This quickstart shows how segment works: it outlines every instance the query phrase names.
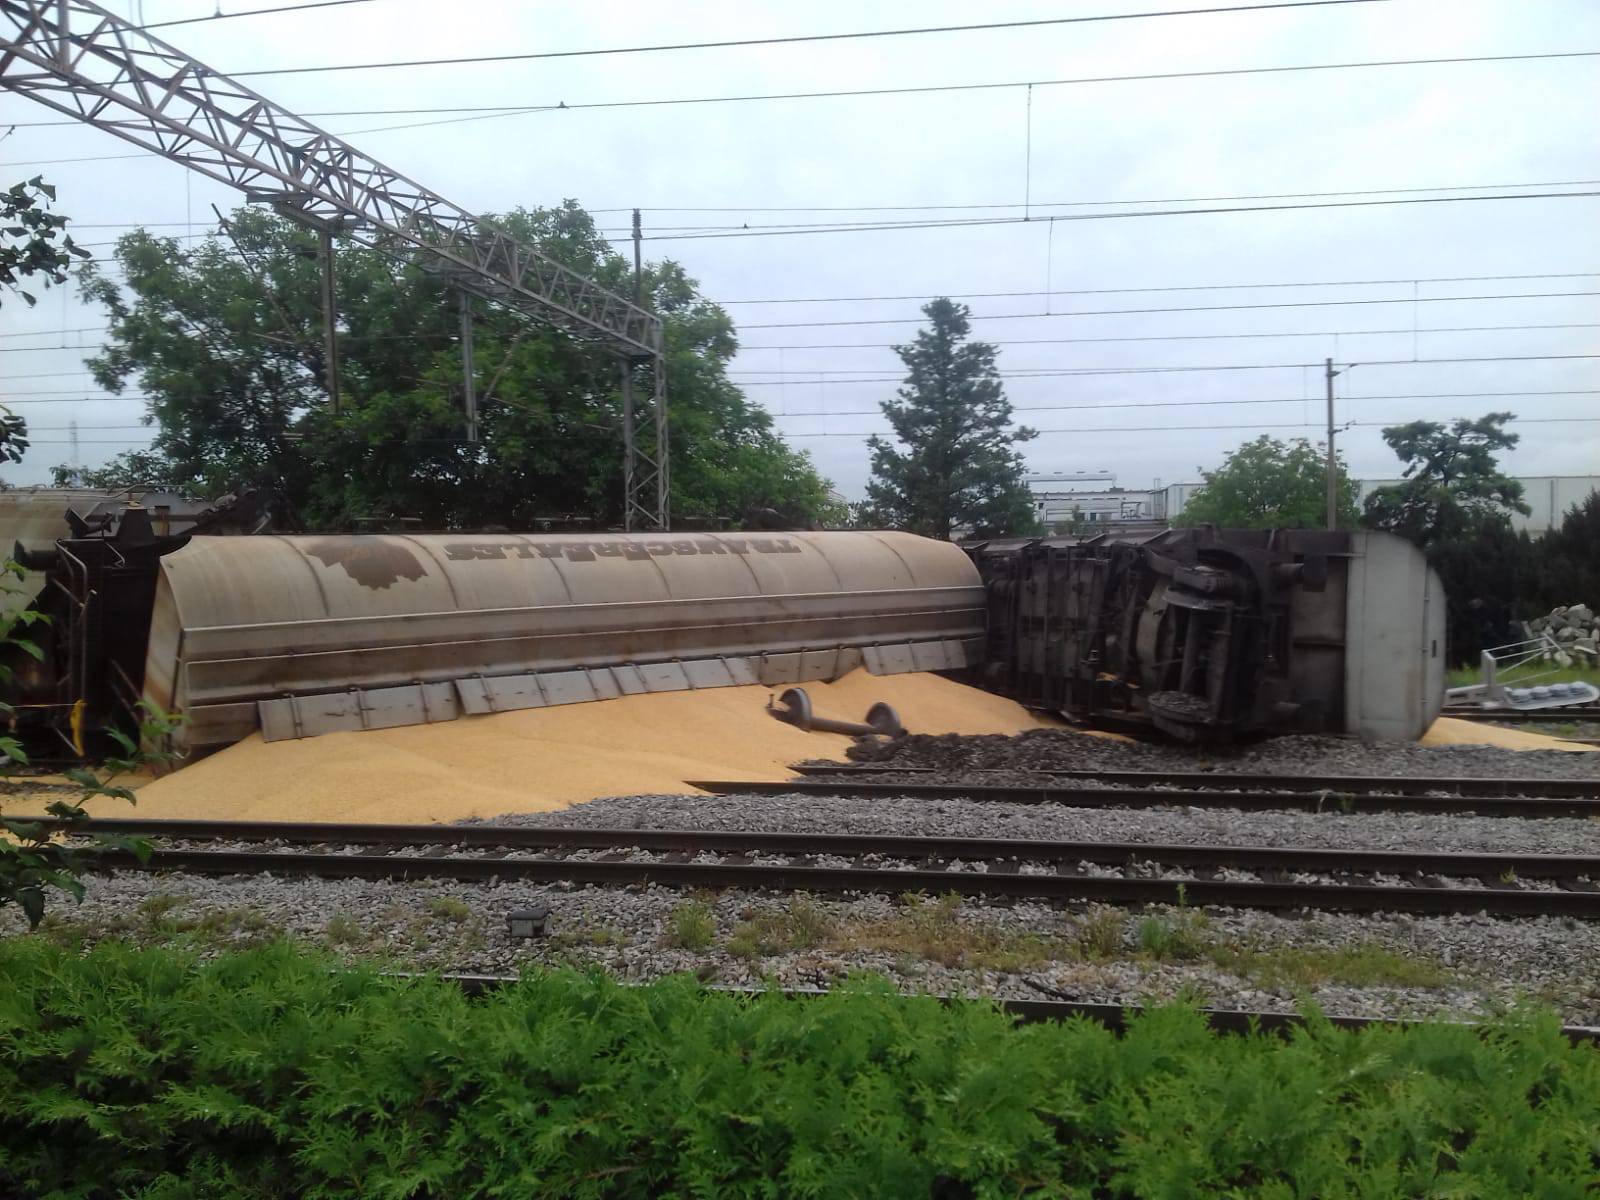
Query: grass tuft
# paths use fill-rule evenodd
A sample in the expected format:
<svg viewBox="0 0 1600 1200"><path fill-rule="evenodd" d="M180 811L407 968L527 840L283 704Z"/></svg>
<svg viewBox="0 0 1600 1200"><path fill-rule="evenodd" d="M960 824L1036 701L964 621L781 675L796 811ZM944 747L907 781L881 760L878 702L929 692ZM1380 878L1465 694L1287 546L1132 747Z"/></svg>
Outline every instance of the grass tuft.
<svg viewBox="0 0 1600 1200"><path fill-rule="evenodd" d="M326 929L326 937L331 945L363 945L369 940L366 927L349 915L340 913L329 919Z"/></svg>
<svg viewBox="0 0 1600 1200"><path fill-rule="evenodd" d="M1075 944L1079 955L1087 961L1102 962L1117 958L1122 954L1124 933L1127 923L1126 913L1122 910L1109 907L1095 907L1088 912L1077 922Z"/></svg>
<svg viewBox="0 0 1600 1200"><path fill-rule="evenodd" d="M1012 972L1078 956L1076 946L1067 940L1029 931L1012 930L983 919L962 919L962 897L953 893L930 900L918 895L902 897L902 912L889 920L854 922L842 928L832 944L838 949L862 948L918 958L948 967Z"/></svg>
<svg viewBox="0 0 1600 1200"><path fill-rule="evenodd" d="M461 899L453 897L431 897L426 903L426 910L431 917L458 923L466 921L472 914L471 906Z"/></svg>
<svg viewBox="0 0 1600 1200"><path fill-rule="evenodd" d="M1358 987L1386 986L1433 988L1445 986L1451 981L1452 972L1434 959L1396 952L1375 943L1359 943L1340 947L1212 948L1208 954L1218 966L1266 988L1291 990L1300 994L1328 984Z"/></svg>
<svg viewBox="0 0 1600 1200"><path fill-rule="evenodd" d="M663 938L664 944L669 947L692 950L701 950L711 945L714 940L716 929L713 914L706 904L698 900L687 900L678 904L669 916Z"/></svg>
<svg viewBox="0 0 1600 1200"><path fill-rule="evenodd" d="M726 951L735 958L755 959L792 951L813 949L835 938L837 930L831 918L806 897L795 895L784 909L749 909L728 940Z"/></svg>

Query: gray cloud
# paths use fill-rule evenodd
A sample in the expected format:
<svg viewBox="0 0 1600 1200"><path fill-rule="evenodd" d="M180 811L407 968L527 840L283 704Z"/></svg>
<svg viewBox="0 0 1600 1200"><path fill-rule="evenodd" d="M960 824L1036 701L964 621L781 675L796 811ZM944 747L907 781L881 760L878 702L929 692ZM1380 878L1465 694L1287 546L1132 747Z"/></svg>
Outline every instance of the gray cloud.
<svg viewBox="0 0 1600 1200"><path fill-rule="evenodd" d="M1593 123L1595 59L1033 88L1030 160L1027 90L540 113L357 136L361 148L475 210L552 203L570 195L593 209L643 207L647 233L673 226L834 220L851 214L681 213L688 206L1016 204L1470 185L1600 178ZM679 258L713 298L740 299L1415 278L1600 270L1594 198L1248 213L649 243L646 253ZM1471 0L1446 6L1392 3L874 41L257 79L258 90L297 110L604 100L1057 78L1282 64L1600 49L1600 8L1581 0L1522 6ZM1600 323L1595 296L1421 304L1435 296L1600 290L1594 279L1051 296L1051 311L1416 297L1416 304L978 320L978 335L1008 341L1284 332L1293 338L1003 345L1003 370L1321 362L1597 353L1594 328L1411 334L1412 328ZM220 70L972 21L973 8L953 3L798 6L478 3L442 13L424 0L376 0L372 4L171 29L171 40ZM1295 366L1259 371L1013 378L1007 388L1023 419L1041 429L1154 427L1147 432L1047 433L1027 448L1036 469L1109 469L1128 485L1189 478L1261 427L1322 422L1320 369ZM860 493L868 458L859 438L800 435L883 428L875 416L801 416L872 408L894 384L817 382L819 372L893 375L892 345L915 325L746 329L735 371L846 494ZM1380 423L1512 409L1528 419L1600 415L1593 396L1374 400L1365 397L1594 389L1597 359L1359 366L1339 380L1339 418L1364 422L1341 438L1353 470L1369 477L1393 472ZM210 206L238 203L230 191L153 157L36 168L60 186L60 209L82 224L139 221L206 224ZM108 458L122 434L91 427L136 424L140 405L126 401L22 405L40 443L10 478L34 483L67 454L65 424L78 420L85 462ZM1510 466L1522 473L1593 473L1600 462L1600 423L1526 423ZM85 127L20 128L0 145L8 162L131 152L125 143ZM915 318L916 301L729 307L745 324ZM0 334L93 325L99 318L67 290L0 310ZM88 378L18 379L17 375L76 370L82 352L0 354L0 395L85 386ZM213 0L145 0L146 20L204 15ZM1044 310L1036 297L971 300L977 317ZM995 21L1060 15L1062 6L1034 2L981 11ZM0 122L51 119L47 109L0 94ZM1139 11L1130 0L1081 0L1069 12ZM406 118L326 118L334 131L403 123ZM857 349L756 349L859 341ZM1144 406L1034 412L1035 407L1121 404ZM1212 406L1221 400L1293 400L1288 403ZM83 230L82 240L106 241L119 230ZM625 212L599 218L622 234ZM92 333L59 339L92 348Z"/></svg>

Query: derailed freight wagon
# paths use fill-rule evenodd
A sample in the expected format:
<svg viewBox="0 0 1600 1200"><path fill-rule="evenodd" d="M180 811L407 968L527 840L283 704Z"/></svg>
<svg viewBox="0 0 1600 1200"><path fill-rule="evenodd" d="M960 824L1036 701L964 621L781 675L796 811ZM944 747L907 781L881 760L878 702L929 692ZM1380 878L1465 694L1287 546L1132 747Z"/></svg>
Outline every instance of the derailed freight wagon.
<svg viewBox="0 0 1600 1200"><path fill-rule="evenodd" d="M1414 738L1433 720L1442 694L1443 596L1416 549L1387 535L1172 531L1142 542L1033 540L960 546L892 531L545 535L475 534L281 536L262 533L249 503L194 507L181 523L144 505L98 498L87 520L79 496L64 504L63 535L46 549L34 541L24 558L40 580L45 662L26 678L18 724L58 732L83 749L82 731L131 721L141 698L182 716L177 749L200 754L260 730L268 739L423 723L644 692L833 679L851 670L945 672L1075 720L1133 722L1199 741L1290 729ZM0 495L0 537L9 532Z"/></svg>
<svg viewBox="0 0 1600 1200"><path fill-rule="evenodd" d="M994 540L967 544L984 580L988 608L981 685L1029 705L1095 724L1154 727L1183 740L1223 740L1243 734L1271 732L1352 733L1368 738L1418 738L1438 716L1444 693L1445 598L1437 575L1413 545L1393 535L1370 531L1222 530L1175 529L1136 538L1099 537Z"/></svg>

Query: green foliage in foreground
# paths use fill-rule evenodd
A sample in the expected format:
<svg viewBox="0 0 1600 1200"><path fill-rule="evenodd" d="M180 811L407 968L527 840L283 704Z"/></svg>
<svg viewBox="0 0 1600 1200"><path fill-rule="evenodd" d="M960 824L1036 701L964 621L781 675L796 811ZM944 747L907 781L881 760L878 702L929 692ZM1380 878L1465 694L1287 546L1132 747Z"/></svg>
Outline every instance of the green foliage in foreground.
<svg viewBox="0 0 1600 1200"><path fill-rule="evenodd" d="M1484 1035L1444 1026L1345 1033L1320 1024L1293 1038L1214 1036L1194 1012L1172 1007L1141 1018L1121 1040L1089 1022L1018 1027L987 1005L899 999L871 980L818 1000L742 999L704 992L686 977L634 989L598 976L553 971L477 1000L438 980L390 981L279 944L202 964L182 955L107 945L82 958L27 938L0 944L0 1192L70 1196L945 1196L1582 1197L1600 1174L1600 1052L1568 1046L1550 1017L1516 1017Z"/></svg>

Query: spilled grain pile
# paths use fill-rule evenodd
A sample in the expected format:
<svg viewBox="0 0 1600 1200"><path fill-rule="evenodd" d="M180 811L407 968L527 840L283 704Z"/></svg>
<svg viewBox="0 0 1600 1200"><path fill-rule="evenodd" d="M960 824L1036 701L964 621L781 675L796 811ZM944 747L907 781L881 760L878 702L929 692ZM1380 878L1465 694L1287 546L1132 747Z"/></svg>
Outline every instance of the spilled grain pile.
<svg viewBox="0 0 1600 1200"><path fill-rule="evenodd" d="M759 686L631 696L613 700L468 718L439 724L266 743L256 735L140 790L137 814L142 817L356 821L446 821L518 811L537 813L608 795L685 792L688 778L779 780L791 777L793 762L816 757L842 758L850 739L843 735L804 732L772 718L765 710L774 690ZM806 683L817 714L859 721L874 700L890 702L913 733L1012 734L1047 724L1009 700L930 674L875 677L859 670L834 683Z"/></svg>
<svg viewBox="0 0 1600 1200"><path fill-rule="evenodd" d="M1419 741L1426 746L1485 745L1514 750L1556 750L1576 752L1593 752L1596 748L1579 743L1521 729L1490 725L1441 716Z"/></svg>

